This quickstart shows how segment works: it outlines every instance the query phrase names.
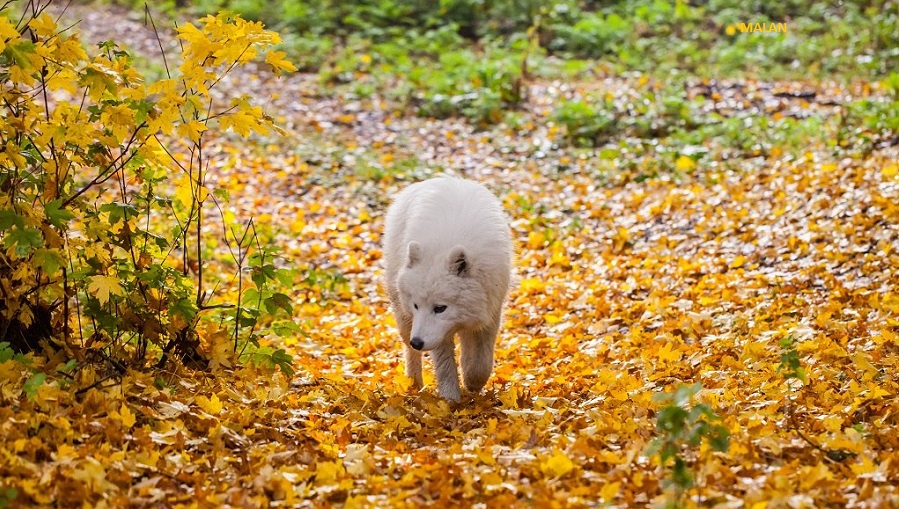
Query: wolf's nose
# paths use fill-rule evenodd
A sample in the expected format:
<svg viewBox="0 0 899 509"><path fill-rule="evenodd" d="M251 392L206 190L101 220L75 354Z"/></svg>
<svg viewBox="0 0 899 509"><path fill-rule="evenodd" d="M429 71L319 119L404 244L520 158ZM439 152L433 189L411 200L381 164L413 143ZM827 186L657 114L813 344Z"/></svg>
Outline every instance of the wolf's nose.
<svg viewBox="0 0 899 509"><path fill-rule="evenodd" d="M410 344L411 347L417 350L421 350L423 348L424 344L423 340L419 337L415 337L411 339Z"/></svg>

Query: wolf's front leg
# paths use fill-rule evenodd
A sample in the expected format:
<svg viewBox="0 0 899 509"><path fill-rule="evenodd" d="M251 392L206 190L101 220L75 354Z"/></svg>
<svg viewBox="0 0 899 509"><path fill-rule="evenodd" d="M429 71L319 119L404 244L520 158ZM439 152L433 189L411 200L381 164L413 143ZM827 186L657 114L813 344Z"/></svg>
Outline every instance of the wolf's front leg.
<svg viewBox="0 0 899 509"><path fill-rule="evenodd" d="M422 352L419 351L412 348L407 344L405 346L405 372L408 377L412 379L414 388L419 389L423 386L422 371Z"/></svg>
<svg viewBox="0 0 899 509"><path fill-rule="evenodd" d="M412 379L414 388L419 389L423 386L422 373L422 353L410 347L409 344L411 334L412 322L411 317L405 317L397 312L396 317L401 336L404 344L405 358L405 375Z"/></svg>
<svg viewBox="0 0 899 509"><path fill-rule="evenodd" d="M458 402L461 397L461 392L457 367L454 349L454 343L451 338L432 351L431 354L435 368L435 372L438 385L438 394L443 398L450 401Z"/></svg>
<svg viewBox="0 0 899 509"><path fill-rule="evenodd" d="M492 372L494 363L494 349L499 325L480 331L468 331L461 333L461 365L464 384L467 390L473 392L478 392L485 386Z"/></svg>

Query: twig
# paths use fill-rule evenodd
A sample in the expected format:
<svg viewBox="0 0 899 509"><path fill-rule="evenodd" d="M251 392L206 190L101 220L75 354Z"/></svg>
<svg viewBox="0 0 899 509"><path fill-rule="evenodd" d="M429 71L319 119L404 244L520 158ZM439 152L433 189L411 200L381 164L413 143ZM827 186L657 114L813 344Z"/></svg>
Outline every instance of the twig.
<svg viewBox="0 0 899 509"><path fill-rule="evenodd" d="M119 373L112 373L98 380L89 386L78 390L75 393L76 396L80 395L94 388L96 388L105 382L112 378L119 376Z"/></svg>
<svg viewBox="0 0 899 509"><path fill-rule="evenodd" d="M164 49L162 45L161 39L159 33L152 16L151 12L147 3L144 4L145 15L146 19L148 19L152 28L163 59L164 65L168 78L171 79L171 74Z"/></svg>
<svg viewBox="0 0 899 509"><path fill-rule="evenodd" d="M817 444L804 434L799 428L795 420L795 416L790 410L787 416L789 420L792 430L804 441L810 446L824 454L827 459L836 463L838 463L850 458L857 456L857 454L843 449L828 449Z"/></svg>

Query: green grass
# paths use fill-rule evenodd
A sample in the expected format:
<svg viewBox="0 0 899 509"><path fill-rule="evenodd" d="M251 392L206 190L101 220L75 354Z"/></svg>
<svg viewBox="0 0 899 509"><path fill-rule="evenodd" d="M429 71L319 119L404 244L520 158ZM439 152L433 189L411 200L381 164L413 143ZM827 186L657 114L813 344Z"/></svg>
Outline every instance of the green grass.
<svg viewBox="0 0 899 509"><path fill-rule="evenodd" d="M899 3L876 0L837 3L821 1L741 2L734 0L712 0L696 6L682 1L651 0L596 2L565 0L549 3L532 0L507 1L449 0L427 3L405 0L273 0L201 0L190 7L195 15L229 8L283 33L285 50L303 71L317 73L324 94L347 93L363 98L378 97L389 101L393 109L431 118L464 117L483 127L504 122L514 127L521 107L526 104L526 82L535 78L591 83L599 76L640 74L659 87L636 87L641 97L621 98L578 96L560 102L549 118L564 130L564 144L588 148L618 145L623 140L655 140L646 151L660 156L658 171L671 171L674 161L684 153L701 163L710 139L740 156L767 155L772 147L799 154L808 144L824 142L867 150L899 130L899 62ZM864 98L846 105L838 116L817 109L800 118L767 117L749 112L714 113L701 98L688 99L684 92L685 82L728 78L772 80L828 79L843 84L859 80L883 83L886 100ZM787 32L743 33L739 26L748 23L783 23ZM385 172L375 164L363 169L368 178L379 179Z"/></svg>

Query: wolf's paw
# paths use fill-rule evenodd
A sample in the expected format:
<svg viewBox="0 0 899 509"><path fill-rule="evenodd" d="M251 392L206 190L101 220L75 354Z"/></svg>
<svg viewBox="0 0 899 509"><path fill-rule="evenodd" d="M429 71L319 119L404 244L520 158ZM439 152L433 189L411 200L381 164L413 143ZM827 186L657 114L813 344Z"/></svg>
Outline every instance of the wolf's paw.
<svg viewBox="0 0 899 509"><path fill-rule="evenodd" d="M463 383L467 391L476 394L480 392L486 384L489 378L489 373L487 377L473 377L467 378L463 377Z"/></svg>
<svg viewBox="0 0 899 509"><path fill-rule="evenodd" d="M441 398L451 402L458 403L461 399L461 390L457 387L455 388L441 388L438 392Z"/></svg>

